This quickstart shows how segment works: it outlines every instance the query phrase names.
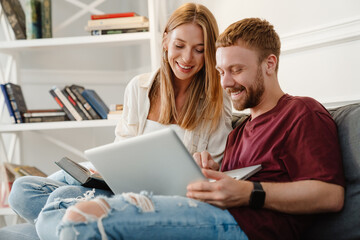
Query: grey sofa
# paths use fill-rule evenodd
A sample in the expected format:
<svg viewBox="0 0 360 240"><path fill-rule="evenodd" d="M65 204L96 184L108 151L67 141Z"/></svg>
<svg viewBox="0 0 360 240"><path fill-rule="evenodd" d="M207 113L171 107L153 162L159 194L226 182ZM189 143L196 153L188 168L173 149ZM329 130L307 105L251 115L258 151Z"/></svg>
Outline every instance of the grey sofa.
<svg viewBox="0 0 360 240"><path fill-rule="evenodd" d="M335 109L330 109L329 111L337 124L339 133L339 138L342 150L344 170L346 179L346 192L344 208L339 213L324 214L318 215L316 220L307 231L305 235L300 239L312 239L316 240L327 239L345 240L356 239L360 239L360 103L343 106ZM38 239L35 229L31 224L20 224L0 229L0 240L33 240ZM240 122L244 120L244 115L237 116L233 115L233 127L237 126Z"/></svg>

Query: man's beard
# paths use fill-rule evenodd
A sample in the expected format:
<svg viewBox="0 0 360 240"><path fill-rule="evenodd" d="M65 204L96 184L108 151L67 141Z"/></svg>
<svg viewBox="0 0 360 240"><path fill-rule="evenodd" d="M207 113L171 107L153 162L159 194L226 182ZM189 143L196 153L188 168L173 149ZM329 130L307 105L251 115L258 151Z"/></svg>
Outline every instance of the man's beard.
<svg viewBox="0 0 360 240"><path fill-rule="evenodd" d="M261 69L260 65L258 68L256 77L254 82L249 88L245 89L242 90L247 92L245 92L245 98L244 98L238 101L232 101L233 105L233 106L236 110L241 111L248 108L253 108L257 106L260 102L262 96L265 90L264 83L264 78ZM226 92L229 94L235 90L236 89L230 89Z"/></svg>

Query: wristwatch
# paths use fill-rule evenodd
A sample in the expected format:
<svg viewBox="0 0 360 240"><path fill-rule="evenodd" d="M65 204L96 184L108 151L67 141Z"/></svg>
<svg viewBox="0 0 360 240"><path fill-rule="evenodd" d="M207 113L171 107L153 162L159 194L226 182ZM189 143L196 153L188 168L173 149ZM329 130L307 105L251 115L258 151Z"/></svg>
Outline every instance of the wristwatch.
<svg viewBox="0 0 360 240"><path fill-rule="evenodd" d="M249 204L250 208L255 209L259 209L263 207L264 206L265 198L266 194L261 185L260 182L253 182L254 188L251 194Z"/></svg>

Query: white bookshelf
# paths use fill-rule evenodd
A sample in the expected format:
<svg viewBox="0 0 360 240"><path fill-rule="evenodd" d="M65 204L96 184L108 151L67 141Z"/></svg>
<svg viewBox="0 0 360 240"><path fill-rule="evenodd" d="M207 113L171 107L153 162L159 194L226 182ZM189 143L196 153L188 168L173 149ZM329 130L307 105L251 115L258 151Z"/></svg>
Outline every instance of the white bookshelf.
<svg viewBox="0 0 360 240"><path fill-rule="evenodd" d="M18 221L19 220L16 213L10 208L0 208L0 228L3 227L7 225L6 221L5 216L12 216L14 218L13 223L14 224L16 224Z"/></svg>
<svg viewBox="0 0 360 240"><path fill-rule="evenodd" d="M119 34L95 36L78 36L42 39L22 40L15 40L11 28L2 23L2 27L8 39L0 42L0 55L8 57L5 65L0 65L0 83L12 82L21 85L20 73L21 69L21 59L24 54L34 56L48 52L55 56L64 51L75 54L84 52L80 50L95 49L109 49L121 46L134 46L138 45L149 44L151 59L150 65L152 70L155 70L159 64L159 49L157 48L159 39L158 9L160 4L158 0L148 0L148 16L150 24L150 28L149 32ZM4 150L0 156L10 162L14 160L10 159L14 154L8 151L15 151L16 147L12 144L20 144L19 136L22 132L31 131L42 132L43 136L46 136L46 131L49 130L91 128L116 127L116 120L100 120L74 121L39 123L11 124L3 120L2 115L8 114L6 107L0 95L0 117L2 121L0 124L0 150ZM3 142L2 134L14 134L13 139L7 149L1 149L8 145ZM0 7L0 19L5 20L5 16ZM71 61L71 55L68 60ZM73 4L76 4L76 0Z"/></svg>
<svg viewBox="0 0 360 240"><path fill-rule="evenodd" d="M0 62L0 83L12 82L21 85L20 73L21 69L21 61L24 54L34 56L35 58L45 52L50 52L54 56L64 51L76 54L83 51L77 50L98 49L107 49L148 44L150 49L150 66L153 71L159 66L160 29L160 16L159 11L164 10L164 2L160 4L160 0L147 0L148 16L150 24L150 28L149 32L132 33L108 35L96 36L82 36L64 37L44 39L22 40L15 40L12 30L5 19L5 15L0 6L0 31L3 30L6 41L0 41L0 55L5 61ZM10 124L7 118L3 116L8 114L2 95L0 93L0 164L2 161L13 162L22 162L21 157L27 157L20 154L20 160L13 159L16 151L21 151L21 137L22 133L27 132L35 133L52 143L77 155L83 155L83 152L52 136L49 136L48 131L55 130L74 131L77 129L88 129L115 128L116 124L119 120L96 120L34 123ZM5 224L5 215L16 215L10 208L2 208L0 211L0 226ZM83 10L87 11L90 9L92 14L102 14L96 9L92 8L87 8L85 5L90 3L83 3ZM77 5L77 1L68 0L68 2ZM73 21L76 19L75 15L79 15L82 10L74 15ZM71 24L68 21L62 25ZM68 60L71 61L71 55Z"/></svg>

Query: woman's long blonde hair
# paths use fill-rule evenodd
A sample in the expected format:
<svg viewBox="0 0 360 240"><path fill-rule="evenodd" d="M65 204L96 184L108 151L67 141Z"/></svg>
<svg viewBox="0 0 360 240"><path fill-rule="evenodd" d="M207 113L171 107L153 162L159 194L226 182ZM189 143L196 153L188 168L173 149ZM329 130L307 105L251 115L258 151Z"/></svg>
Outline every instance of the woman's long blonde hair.
<svg viewBox="0 0 360 240"><path fill-rule="evenodd" d="M180 25L188 23L195 23L201 27L204 35L204 67L196 74L187 91L187 99L179 113L176 109L175 100L175 95L172 82L175 76L168 62L166 49L162 48L162 59L158 77L158 83L154 84L155 92L159 92L161 98L161 102L159 122L163 124L169 124L175 122L183 129L192 130L205 121L211 120L210 131L216 130L223 108L223 94L218 73L215 68L216 62L215 55L216 51L215 44L217 38L219 34L217 23L212 13L203 5L191 3L187 3L175 10L168 21L164 31L163 38L174 29Z"/></svg>

